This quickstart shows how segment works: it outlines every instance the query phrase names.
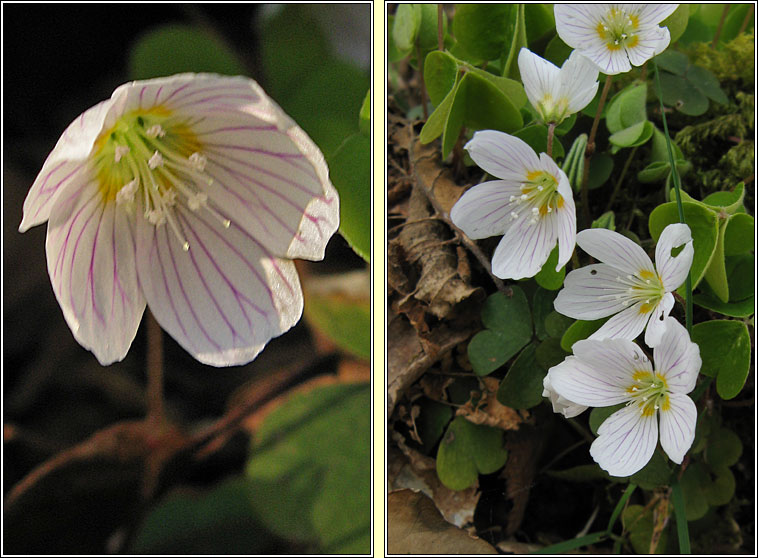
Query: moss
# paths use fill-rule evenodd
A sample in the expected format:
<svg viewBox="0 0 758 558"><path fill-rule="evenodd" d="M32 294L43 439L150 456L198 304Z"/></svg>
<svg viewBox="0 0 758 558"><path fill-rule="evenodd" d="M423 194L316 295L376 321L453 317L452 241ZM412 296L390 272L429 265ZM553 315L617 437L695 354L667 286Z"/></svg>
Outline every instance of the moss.
<svg viewBox="0 0 758 558"><path fill-rule="evenodd" d="M724 87L734 86L740 89L752 89L755 74L754 67L755 54L754 41L754 34L752 31L740 35L725 44L719 49L711 49L710 43L696 43L690 46L686 51L692 63L704 67L713 73Z"/></svg>

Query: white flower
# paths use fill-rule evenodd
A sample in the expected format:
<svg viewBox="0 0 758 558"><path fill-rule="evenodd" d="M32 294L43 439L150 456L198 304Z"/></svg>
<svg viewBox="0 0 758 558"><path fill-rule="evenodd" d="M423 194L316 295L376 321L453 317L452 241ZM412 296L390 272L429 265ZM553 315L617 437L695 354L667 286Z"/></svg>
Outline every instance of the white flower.
<svg viewBox="0 0 758 558"><path fill-rule="evenodd" d="M616 314L592 335L589 339L619 338L634 339L645 329L645 343L652 348L660 342L667 324L666 319L675 303L672 292L686 280L693 259L694 249L689 227L684 224L671 224L664 229L656 246L655 266L642 248L631 240L618 233L605 229L587 229L578 233L576 240L578 245L592 257L604 263L589 265L570 272L565 279L564 286L554 301L554 307L560 313L575 319L594 320ZM673 248L684 246L676 256L671 255Z"/></svg>
<svg viewBox="0 0 758 558"><path fill-rule="evenodd" d="M580 111L592 101L598 89L598 70L595 64L588 60L576 51L573 51L560 69L550 62L533 53L526 48L521 48L518 59L519 69L528 99L537 111L544 122L559 124L565 118Z"/></svg>
<svg viewBox="0 0 758 558"><path fill-rule="evenodd" d="M49 274L57 298L75 338L105 365L124 358L134 338L147 303L160 325L199 361L219 367L250 362L272 337L282 334L298 321L303 305L301 288L292 258L323 259L325 245L338 226L338 199L319 149L252 79L204 74L183 74L170 77L128 83L117 88L111 97L86 111L67 128L44 164L25 201L21 232L49 220L46 247Z"/></svg>
<svg viewBox="0 0 758 558"><path fill-rule="evenodd" d="M661 343L654 350L655 368L636 344L626 339L586 340L578 341L573 348L574 354L547 372L552 389L561 396L579 405L603 407L626 403L625 407L615 412L603 422L598 431L598 437L591 446L590 452L594 460L611 475L621 477L632 475L641 469L651 458L658 440L658 415L660 419L660 441L663 449L672 461L680 463L694 440L697 412L694 402L687 394L694 388L701 362L698 345L691 341L685 328L673 318L667 318L668 324Z"/></svg>
<svg viewBox="0 0 758 558"><path fill-rule="evenodd" d="M579 405L569 400L555 392L552 386L550 373L543 380L543 391L542 396L550 399L554 413L561 413L567 418L575 417L585 411L588 407L583 405Z"/></svg>
<svg viewBox="0 0 758 558"><path fill-rule="evenodd" d="M557 270L564 266L573 252L576 234L576 217L572 191L565 173L544 152L538 156L523 140L498 131L486 130L477 132L465 146L474 161L488 173L501 179L480 184L467 191L456 203L450 214L453 223L474 240L504 234L492 258L492 272L496 277L518 279L531 277L539 272L557 241L559 249Z"/></svg>
<svg viewBox="0 0 758 558"><path fill-rule="evenodd" d="M631 65L640 66L649 59L665 50L671 40L668 29L658 25L677 9L678 4L556 4L554 8L557 32L564 42L591 60L606 74L611 75L630 71Z"/></svg>

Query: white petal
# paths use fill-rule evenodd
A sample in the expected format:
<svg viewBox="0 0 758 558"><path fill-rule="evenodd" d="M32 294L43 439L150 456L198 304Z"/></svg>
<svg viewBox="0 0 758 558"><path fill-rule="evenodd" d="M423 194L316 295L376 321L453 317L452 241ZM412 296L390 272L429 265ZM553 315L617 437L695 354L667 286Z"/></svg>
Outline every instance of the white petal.
<svg viewBox="0 0 758 558"><path fill-rule="evenodd" d="M649 59L662 52L668 47L670 40L670 34L667 28L656 27L645 30L640 30L637 44L633 47L625 47L624 49L632 65L637 66L641 66Z"/></svg>
<svg viewBox="0 0 758 558"><path fill-rule="evenodd" d="M525 180L527 173L540 168L539 158L532 148L521 139L499 131L490 130L476 131L474 136L464 147L477 165L491 175L506 180L521 182Z"/></svg>
<svg viewBox="0 0 758 558"><path fill-rule="evenodd" d="M561 91L559 96L567 98L569 102L568 107L569 115L578 112L587 106L596 95L598 87L598 68L593 62L581 55L578 50L574 50L560 70Z"/></svg>
<svg viewBox="0 0 758 558"><path fill-rule="evenodd" d="M516 200L510 201L511 196L521 196L520 183L498 180L479 184L466 191L451 209L450 216L453 223L472 239L480 239L504 234L509 227L512 221L510 214L518 204Z"/></svg>
<svg viewBox="0 0 758 558"><path fill-rule="evenodd" d="M577 234L576 242L583 250L596 259L610 265L615 268L628 274L636 274L643 270L655 273L652 261L641 247L631 240L617 232L605 229L585 229Z"/></svg>
<svg viewBox="0 0 758 558"><path fill-rule="evenodd" d="M638 345L628 339L613 339L597 340L587 339L578 341L571 347L575 356L594 368L603 372L606 376L611 377L616 384L625 388L631 385L635 373L639 371L653 372L653 367L650 361Z"/></svg>
<svg viewBox="0 0 758 558"><path fill-rule="evenodd" d="M329 180L325 160L317 147L308 137L265 93L255 81L242 77L232 77L209 74L182 74L175 76L131 83L120 87L125 97L125 110L161 107L168 110L189 127L200 143L202 153L207 157L206 174L214 181L205 189L211 201L241 227L258 240L274 255L290 258L322 259L327 242L337 229L339 222L339 203L336 191Z"/></svg>
<svg viewBox="0 0 758 558"><path fill-rule="evenodd" d="M643 331L652 314L641 312L643 302L639 302L619 313L613 316L599 329L588 338L591 339L606 339L615 338L632 340L638 337Z"/></svg>
<svg viewBox="0 0 758 558"><path fill-rule="evenodd" d="M690 270L694 254L693 241L690 229L687 225L678 223L669 225L664 229L657 243L655 256L656 262L656 268L662 280L664 288L668 292L675 290L684 283ZM671 249L685 245L675 258L671 256Z"/></svg>
<svg viewBox="0 0 758 558"><path fill-rule="evenodd" d="M685 455L690 448L694 440L697 420L697 408L689 396L679 393L669 393L668 408L659 410L660 416L660 436L661 446L671 460L680 465Z"/></svg>
<svg viewBox="0 0 758 558"><path fill-rule="evenodd" d="M640 4L639 6L638 15L640 27L652 26L653 25L657 26L672 14L679 6L679 4Z"/></svg>
<svg viewBox="0 0 758 558"><path fill-rule="evenodd" d="M498 245L492 257L492 271L494 275L503 279L519 279L531 277L537 274L545 263L556 243L557 231L556 225L560 225L561 218L566 217L565 211L563 216L558 212L539 218L535 224L531 222L532 216L531 211L524 209L513 222Z"/></svg>
<svg viewBox="0 0 758 558"><path fill-rule="evenodd" d="M48 219L60 192L75 181L78 174L88 172L86 160L92 150L95 141L103 129L106 116L113 103L112 99L102 102L87 110L68 126L49 155L34 182L24 202L24 216L18 231L24 232L31 227L44 222Z"/></svg>
<svg viewBox="0 0 758 558"><path fill-rule="evenodd" d="M551 390L575 404L599 407L609 406L628 401L630 397L627 391L633 380L634 368L624 362L628 357L629 347L620 347L612 341L578 341L574 346L575 356L569 356L563 362L549 369Z"/></svg>
<svg viewBox="0 0 758 558"><path fill-rule="evenodd" d="M657 370L665 377L670 390L679 393L688 393L694 389L697 378L702 362L697 344L691 341L686 328L673 318L669 317L666 321L666 330L660 342L654 349L654 358Z"/></svg>
<svg viewBox="0 0 758 558"><path fill-rule="evenodd" d="M649 461L656 447L658 436L657 422L655 414L648 416L641 415L637 405L629 405L611 415L603 422L598 430L599 437L591 444L590 453L595 461L612 476L625 477L632 475L644 467Z"/></svg>
<svg viewBox="0 0 758 558"><path fill-rule="evenodd" d="M206 211L193 212L178 204L173 212L190 248L186 253L168 225L156 227L141 218L137 219L137 259L139 279L151 310L162 327L199 361L215 366L227 366L248 363L259 353L270 339L286 331L298 321L302 312L303 302L299 280L293 262L275 257L243 229L234 223L227 229Z"/></svg>
<svg viewBox="0 0 758 558"><path fill-rule="evenodd" d="M593 320L612 315L627 308L623 303L628 297L627 291L628 287L617 280L619 271L605 264L593 264L572 271L566 276L563 287L554 301L554 308L563 315L576 319L587 320Z"/></svg>
<svg viewBox="0 0 758 558"><path fill-rule="evenodd" d="M145 306L145 301L138 284L135 263L135 242L131 218L113 202L105 203L96 182L84 182L80 180L71 185L65 195L58 198L50 216L46 245L48 269L53 288L66 320L78 342L84 347L92 351L101 364L106 365L124 358L136 334Z"/></svg>
<svg viewBox="0 0 758 558"><path fill-rule="evenodd" d="M590 42L601 39L597 33L596 28L607 11L607 7L603 5L583 4L555 4L554 11L557 32L560 37L567 45L579 50L586 50Z"/></svg>
<svg viewBox="0 0 758 558"><path fill-rule="evenodd" d="M539 111L539 105L545 95L549 95L553 102L557 101L561 91L560 69L553 64L523 47L519 53L518 60L519 70L524 86L526 94L532 106Z"/></svg>
<svg viewBox="0 0 758 558"><path fill-rule="evenodd" d="M670 293L666 293L657 306L653 309L645 331L645 344L652 348L655 347L660 343L666 329L667 319L674 304L674 296Z"/></svg>
<svg viewBox="0 0 758 558"><path fill-rule="evenodd" d="M551 383L551 375L547 374L543 381L543 397L548 397L551 403L554 412L563 414L567 418L572 418L584 412L589 407L577 404L563 397L553 390Z"/></svg>

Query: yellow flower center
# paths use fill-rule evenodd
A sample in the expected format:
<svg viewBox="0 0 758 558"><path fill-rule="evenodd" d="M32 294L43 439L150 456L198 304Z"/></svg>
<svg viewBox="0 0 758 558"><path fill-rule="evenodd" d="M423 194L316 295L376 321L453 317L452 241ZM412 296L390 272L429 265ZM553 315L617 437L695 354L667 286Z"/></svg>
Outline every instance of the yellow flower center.
<svg viewBox="0 0 758 558"><path fill-rule="evenodd" d="M563 121L568 111L568 99L564 97L560 97L559 99L554 99L550 93L546 93L537 104L537 110L545 123L553 123L558 124Z"/></svg>
<svg viewBox="0 0 758 558"><path fill-rule="evenodd" d="M653 416L657 410L667 411L670 407L669 390L666 380L661 374L654 372L639 370L634 373L632 383L625 389L631 398L627 404L636 404L640 410L640 414L644 416Z"/></svg>
<svg viewBox="0 0 758 558"><path fill-rule="evenodd" d="M623 302L624 306L638 302L643 302L639 307L639 314L647 314L653 312L663 297L666 293L660 276L655 270L641 269L636 274L623 277L617 277L617 281L628 286L625 295L617 295L624 298Z"/></svg>
<svg viewBox="0 0 758 558"><path fill-rule="evenodd" d="M100 192L106 202L114 202L129 213L134 213L136 200L141 199L144 207L144 218L157 227L168 223L185 251L189 249L189 244L183 234L174 214L174 208L179 201L195 212L204 207L228 229L230 222L208 205L208 197L204 190L214 181L204 173L207 160L202 153L202 144L188 126L163 107L131 111L121 116L111 128L100 135L95 142L93 161Z"/></svg>
<svg viewBox="0 0 758 558"><path fill-rule="evenodd" d="M596 31L599 36L605 43L608 49L614 51L623 48L634 48L639 42L639 38L637 33L639 28L639 17L634 13L629 12L623 7L611 7L601 21L597 24Z"/></svg>
<svg viewBox="0 0 758 558"><path fill-rule="evenodd" d="M546 171L540 170L535 170L527 173L526 181L521 185L520 189L522 193L521 196L511 196L511 202L520 199L522 203L522 207L529 207L532 214L531 224L535 224L542 217L555 211L563 207L565 202L562 196L557 191L559 182L557 178ZM512 219L518 217L517 213L512 213Z"/></svg>

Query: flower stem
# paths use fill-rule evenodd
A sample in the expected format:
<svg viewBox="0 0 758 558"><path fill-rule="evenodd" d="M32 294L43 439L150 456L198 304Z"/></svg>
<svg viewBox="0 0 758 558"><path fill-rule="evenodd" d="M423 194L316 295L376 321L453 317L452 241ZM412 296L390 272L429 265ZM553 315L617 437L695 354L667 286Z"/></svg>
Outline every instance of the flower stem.
<svg viewBox="0 0 758 558"><path fill-rule="evenodd" d="M607 75L605 82L599 101L595 117L592 126L585 151L583 175L581 189L581 198L583 213L584 228L588 228L590 224L588 185L590 165L590 160L595 150L595 138L599 122L605 102L612 80L612 76Z"/></svg>
<svg viewBox="0 0 758 558"><path fill-rule="evenodd" d="M425 85L424 76L424 68L421 49L420 45L417 40L416 45L416 55L419 72L420 76L422 109L423 111L424 120L427 120L429 116L428 112L427 103L427 93Z"/></svg>
<svg viewBox="0 0 758 558"><path fill-rule="evenodd" d="M548 124L547 147L547 155L552 158L552 152L553 142L556 124L552 122Z"/></svg>
<svg viewBox="0 0 758 558"><path fill-rule="evenodd" d="M722 13L721 18L718 25L710 48L715 49L721 34L724 23L730 8L730 4L725 4Z"/></svg>
<svg viewBox="0 0 758 558"><path fill-rule="evenodd" d="M674 186L679 219L680 223L686 224L683 209L678 171L676 166L667 125L665 109L663 103L657 63L653 60L655 71L655 80L660 104L662 120L671 170L671 176ZM685 319L687 332L691 334L692 326L692 316L693 310L692 291L691 272L688 273L685 285L686 305Z"/></svg>
<svg viewBox="0 0 758 558"><path fill-rule="evenodd" d="M624 179L627 172L636 153L639 146L634 146L636 147L632 148L619 177L615 185L607 205L605 211L610 211L617 196L619 192Z"/></svg>
<svg viewBox="0 0 758 558"><path fill-rule="evenodd" d="M437 24L438 49L443 52L444 48L443 19L444 14L443 11L443 6L441 3L437 5L438 26Z"/></svg>
<svg viewBox="0 0 758 558"><path fill-rule="evenodd" d="M147 402L148 408L147 419L153 426L157 427L165 422L163 391L163 331L148 308L146 312L147 328Z"/></svg>
<svg viewBox="0 0 758 558"><path fill-rule="evenodd" d="M752 20L755 6L751 4L742 23L738 32L738 35L741 35L746 29L750 21Z"/></svg>

